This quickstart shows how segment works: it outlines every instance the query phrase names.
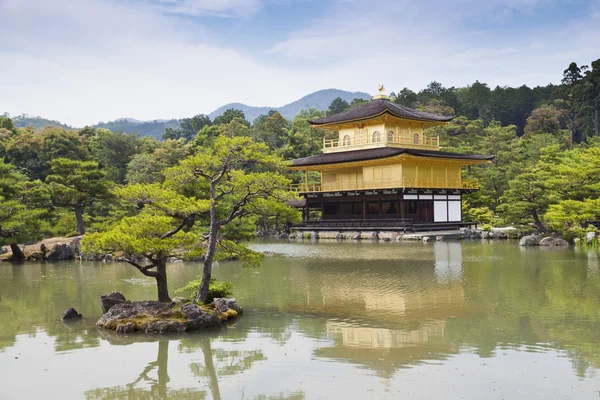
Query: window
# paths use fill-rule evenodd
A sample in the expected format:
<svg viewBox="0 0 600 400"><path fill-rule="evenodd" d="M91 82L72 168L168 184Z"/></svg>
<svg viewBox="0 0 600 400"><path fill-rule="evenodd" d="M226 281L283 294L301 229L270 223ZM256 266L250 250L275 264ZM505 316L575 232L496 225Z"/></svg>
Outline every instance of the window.
<svg viewBox="0 0 600 400"><path fill-rule="evenodd" d="M405 213L406 214L416 214L417 210L417 201L411 200L409 201L404 201Z"/></svg>
<svg viewBox="0 0 600 400"><path fill-rule="evenodd" d="M381 140L379 131L374 131L372 135L372 142L375 143L380 142L380 140Z"/></svg>
<svg viewBox="0 0 600 400"><path fill-rule="evenodd" d="M395 201L383 201L382 204L382 214L388 214L393 215L400 214L398 206L398 203Z"/></svg>
<svg viewBox="0 0 600 400"><path fill-rule="evenodd" d="M337 214L337 204L335 203L325 203L323 212L324 216L336 216Z"/></svg>
<svg viewBox="0 0 600 400"><path fill-rule="evenodd" d="M414 144L419 144L419 135L420 134L416 133L414 135Z"/></svg>
<svg viewBox="0 0 600 400"><path fill-rule="evenodd" d="M387 135L387 141L390 142L394 142L395 140L395 135L394 131L389 131Z"/></svg>
<svg viewBox="0 0 600 400"><path fill-rule="evenodd" d="M370 214L381 214L381 206L379 202L367 202L367 213Z"/></svg>
<svg viewBox="0 0 600 400"><path fill-rule="evenodd" d="M351 143L351 139L349 135L345 135L343 138L343 146L349 146Z"/></svg>
<svg viewBox="0 0 600 400"><path fill-rule="evenodd" d="M339 214L342 215L347 216L358 215L362 215L362 203L354 202L350 203L340 203L339 206Z"/></svg>

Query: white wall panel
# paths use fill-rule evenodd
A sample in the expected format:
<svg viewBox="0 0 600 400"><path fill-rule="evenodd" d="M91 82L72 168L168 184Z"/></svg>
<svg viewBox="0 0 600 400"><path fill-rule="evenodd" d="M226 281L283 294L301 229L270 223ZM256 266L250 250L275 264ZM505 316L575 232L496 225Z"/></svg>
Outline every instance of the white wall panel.
<svg viewBox="0 0 600 400"><path fill-rule="evenodd" d="M462 202L460 201L449 201L448 204L448 221L454 222L459 221L461 221L461 206Z"/></svg>
<svg viewBox="0 0 600 400"><path fill-rule="evenodd" d="M448 208L447 210L448 202L446 201L434 201L434 222L447 222L448 220Z"/></svg>

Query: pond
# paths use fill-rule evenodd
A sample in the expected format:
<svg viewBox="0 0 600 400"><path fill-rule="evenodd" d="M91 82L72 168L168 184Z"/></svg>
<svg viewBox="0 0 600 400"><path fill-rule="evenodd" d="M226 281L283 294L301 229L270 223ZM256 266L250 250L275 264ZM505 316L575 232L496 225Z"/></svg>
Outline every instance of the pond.
<svg viewBox="0 0 600 400"><path fill-rule="evenodd" d="M95 322L101 314L99 296L118 289L129 299L155 299L155 283L128 265L84 262L0 264L0 399L58 398L65 399L317 399L321 398L522 399L541 398L598 399L600 387L600 269L597 253L569 249L523 248L508 242L370 243L253 242L253 249L273 252L258 269L244 269L236 262L221 263L214 268L216 278L234 283L236 299L245 309L244 316L226 330L171 336L121 336L95 328ZM179 263L168 266L171 291L199 275L201 264ZM86 319L73 325L59 321L63 310L74 306Z"/></svg>

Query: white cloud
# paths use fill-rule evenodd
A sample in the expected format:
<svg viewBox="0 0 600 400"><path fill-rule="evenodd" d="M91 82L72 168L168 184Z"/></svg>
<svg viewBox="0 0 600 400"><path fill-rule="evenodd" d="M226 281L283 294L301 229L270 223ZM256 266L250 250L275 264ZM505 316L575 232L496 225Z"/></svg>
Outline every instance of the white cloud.
<svg viewBox="0 0 600 400"><path fill-rule="evenodd" d="M333 87L374 92L377 84L384 83L389 90L398 90L405 86L418 90L434 79L448 86L472 83L476 79L495 85L545 84L559 81L562 70L572 61L587 63L600 56L598 40L600 14L591 12L584 20L565 23L563 27L536 28L526 37L516 37L509 32L470 28L473 18L480 22L496 14L509 19L511 13L529 13L539 0L486 1L465 0L427 4L405 1L341 1L331 13L312 20L305 28L277 41L266 52L255 54L214 43L219 32L209 30L198 24L198 19L174 15L176 9L187 15L210 14L246 18L264 5L258 0L230 0L216 1L168 0L140 3L136 0L127 3L97 0L0 0L0 111L13 114L28 113L67 122L77 126L124 117L146 120L189 116L201 112L207 113L226 103L239 102L254 105L283 105L315 90Z"/></svg>
<svg viewBox="0 0 600 400"><path fill-rule="evenodd" d="M522 18L527 25L527 17L547 2L540 0L490 0L483 2L476 0L462 0L458 2L437 2L417 3L409 1L390 1L382 0L374 7L372 2L352 1L350 7L346 1L333 17L324 18L274 44L266 53L298 63L309 61L320 63L331 77L333 82L347 82L353 80L361 90L373 89L379 81L396 91L405 86L416 90L422 88L430 81L437 80L448 86L466 85L478 79L491 85L543 85L559 81L562 70L572 61L587 62L600 56L600 45L597 24L593 13L584 20L566 22L563 27L552 24L523 30L530 36L518 35L503 27L515 18Z"/></svg>
<svg viewBox="0 0 600 400"><path fill-rule="evenodd" d="M154 0L144 0L145 3L149 3L158 10L162 12L174 14L189 15L193 16L210 15L225 17L240 16L248 16L252 15L260 9L261 5L260 0Z"/></svg>
<svg viewBox="0 0 600 400"><path fill-rule="evenodd" d="M46 7L44 2L10 0L0 3L0 76L6 77L0 80L0 110L13 114L28 113L61 120L78 126L121 117L134 117L140 119L166 118L188 116L200 112L208 112L234 99L250 103L280 101L274 91L265 93L265 89L288 78L284 72L261 64L232 50L202 43L203 31L193 26L182 28L181 21L161 17L149 11L95 0L55 1L53 7Z"/></svg>

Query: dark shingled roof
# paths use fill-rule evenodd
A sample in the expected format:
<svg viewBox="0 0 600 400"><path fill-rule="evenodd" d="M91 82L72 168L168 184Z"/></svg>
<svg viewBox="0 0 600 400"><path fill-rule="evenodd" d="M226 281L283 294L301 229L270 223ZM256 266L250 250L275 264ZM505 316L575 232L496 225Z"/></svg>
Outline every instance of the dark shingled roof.
<svg viewBox="0 0 600 400"><path fill-rule="evenodd" d="M446 122L452 120L455 116L444 116L420 111L394 103L386 99L376 99L367 103L340 113L325 117L309 121L312 125L320 125L361 120L373 117L381 114L387 112L397 117L413 120L429 122Z"/></svg>
<svg viewBox="0 0 600 400"><path fill-rule="evenodd" d="M286 205L290 207L299 208L301 208L305 206L306 204L306 200L307 199L303 198L299 200L290 200L286 202Z"/></svg>
<svg viewBox="0 0 600 400"><path fill-rule="evenodd" d="M371 149L348 151L331 153L326 153L314 156L292 160L292 167L310 166L319 165L362 161L386 158L404 154L423 157L483 161L492 160L494 156L469 155L429 150L423 150L404 148L383 147L379 148Z"/></svg>

